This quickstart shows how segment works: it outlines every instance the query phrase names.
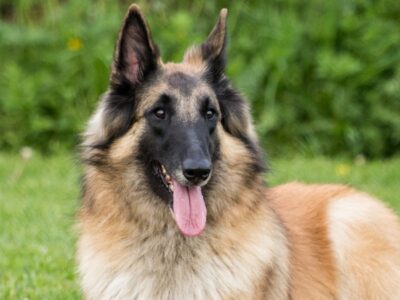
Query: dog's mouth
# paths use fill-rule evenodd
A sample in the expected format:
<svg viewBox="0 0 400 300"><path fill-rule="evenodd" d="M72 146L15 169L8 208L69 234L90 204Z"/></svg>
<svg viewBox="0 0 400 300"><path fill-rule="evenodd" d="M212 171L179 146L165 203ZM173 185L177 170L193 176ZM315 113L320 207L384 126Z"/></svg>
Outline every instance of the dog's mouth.
<svg viewBox="0 0 400 300"><path fill-rule="evenodd" d="M200 186L187 186L180 183L169 174L165 166L159 162L155 164L155 173L159 178L167 192L172 196L169 205L170 210L175 221L181 233L187 236L199 236L204 230L206 222L206 216L207 212L201 188Z"/></svg>

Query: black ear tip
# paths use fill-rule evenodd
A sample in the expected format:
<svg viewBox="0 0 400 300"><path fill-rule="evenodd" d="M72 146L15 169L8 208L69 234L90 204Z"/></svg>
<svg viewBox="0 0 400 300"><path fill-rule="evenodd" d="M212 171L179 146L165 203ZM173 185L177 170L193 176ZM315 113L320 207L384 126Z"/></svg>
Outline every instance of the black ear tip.
<svg viewBox="0 0 400 300"><path fill-rule="evenodd" d="M146 28L147 26L147 22L146 24L145 18L138 4L133 3L130 6L125 17L125 26L135 25L139 25ZM149 30L147 29L146 29L147 31Z"/></svg>
<svg viewBox="0 0 400 300"><path fill-rule="evenodd" d="M128 11L126 17L127 20L138 19L145 20L144 16L138 4L132 3L128 9Z"/></svg>

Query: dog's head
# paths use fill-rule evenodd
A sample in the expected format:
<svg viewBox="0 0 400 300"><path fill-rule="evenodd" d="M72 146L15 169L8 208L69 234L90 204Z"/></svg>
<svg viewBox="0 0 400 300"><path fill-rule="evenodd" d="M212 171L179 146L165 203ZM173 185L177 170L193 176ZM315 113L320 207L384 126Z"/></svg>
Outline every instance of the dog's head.
<svg viewBox="0 0 400 300"><path fill-rule="evenodd" d="M97 111L89 123L84 145L89 149L84 155L88 162L105 172L122 173L145 186L150 187L151 193L166 209L170 208L178 226L182 233L189 236L201 234L205 226L207 211L215 212L224 205L218 203L219 199L210 199L225 196L233 199L242 186L256 178L263 168L262 157L257 144L246 102L231 86L225 74L226 26L227 9L221 10L217 23L206 40L201 45L190 48L186 53L182 63L162 63L158 49L152 39L150 31L138 6L132 4L125 18L116 46L110 81L109 90L103 98ZM215 196L216 191L222 195ZM238 186L229 188L232 184Z"/></svg>

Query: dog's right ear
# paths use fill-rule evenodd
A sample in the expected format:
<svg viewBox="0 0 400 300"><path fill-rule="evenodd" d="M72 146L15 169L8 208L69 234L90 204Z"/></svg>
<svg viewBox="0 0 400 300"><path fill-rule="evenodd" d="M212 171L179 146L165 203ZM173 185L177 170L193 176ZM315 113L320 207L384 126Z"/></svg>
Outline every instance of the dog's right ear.
<svg viewBox="0 0 400 300"><path fill-rule="evenodd" d="M95 148L106 149L118 138L128 131L134 121L134 112L137 104L136 94L137 88L147 79L145 78L157 70L159 63L159 52L157 46L153 43L150 31L138 5L131 5L125 18L117 40L110 79L110 87L108 92L104 96L99 106L97 111L90 121L86 134L86 143Z"/></svg>
<svg viewBox="0 0 400 300"><path fill-rule="evenodd" d="M149 74L157 69L159 58L159 53L158 48L152 39L150 30L138 5L135 4L131 5L125 18L116 45L111 77L111 84L122 84L127 82L134 88L138 86L146 77Z"/></svg>

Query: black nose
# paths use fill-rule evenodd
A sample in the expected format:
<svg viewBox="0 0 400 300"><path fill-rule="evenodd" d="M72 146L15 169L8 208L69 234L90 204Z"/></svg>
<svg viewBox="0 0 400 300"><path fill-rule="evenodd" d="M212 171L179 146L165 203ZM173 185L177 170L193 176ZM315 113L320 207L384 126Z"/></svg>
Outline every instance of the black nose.
<svg viewBox="0 0 400 300"><path fill-rule="evenodd" d="M193 159L185 159L183 162L183 171L184 175L187 179L193 183L197 183L199 182L207 179L211 171L211 162L207 159L201 159L197 160Z"/></svg>

